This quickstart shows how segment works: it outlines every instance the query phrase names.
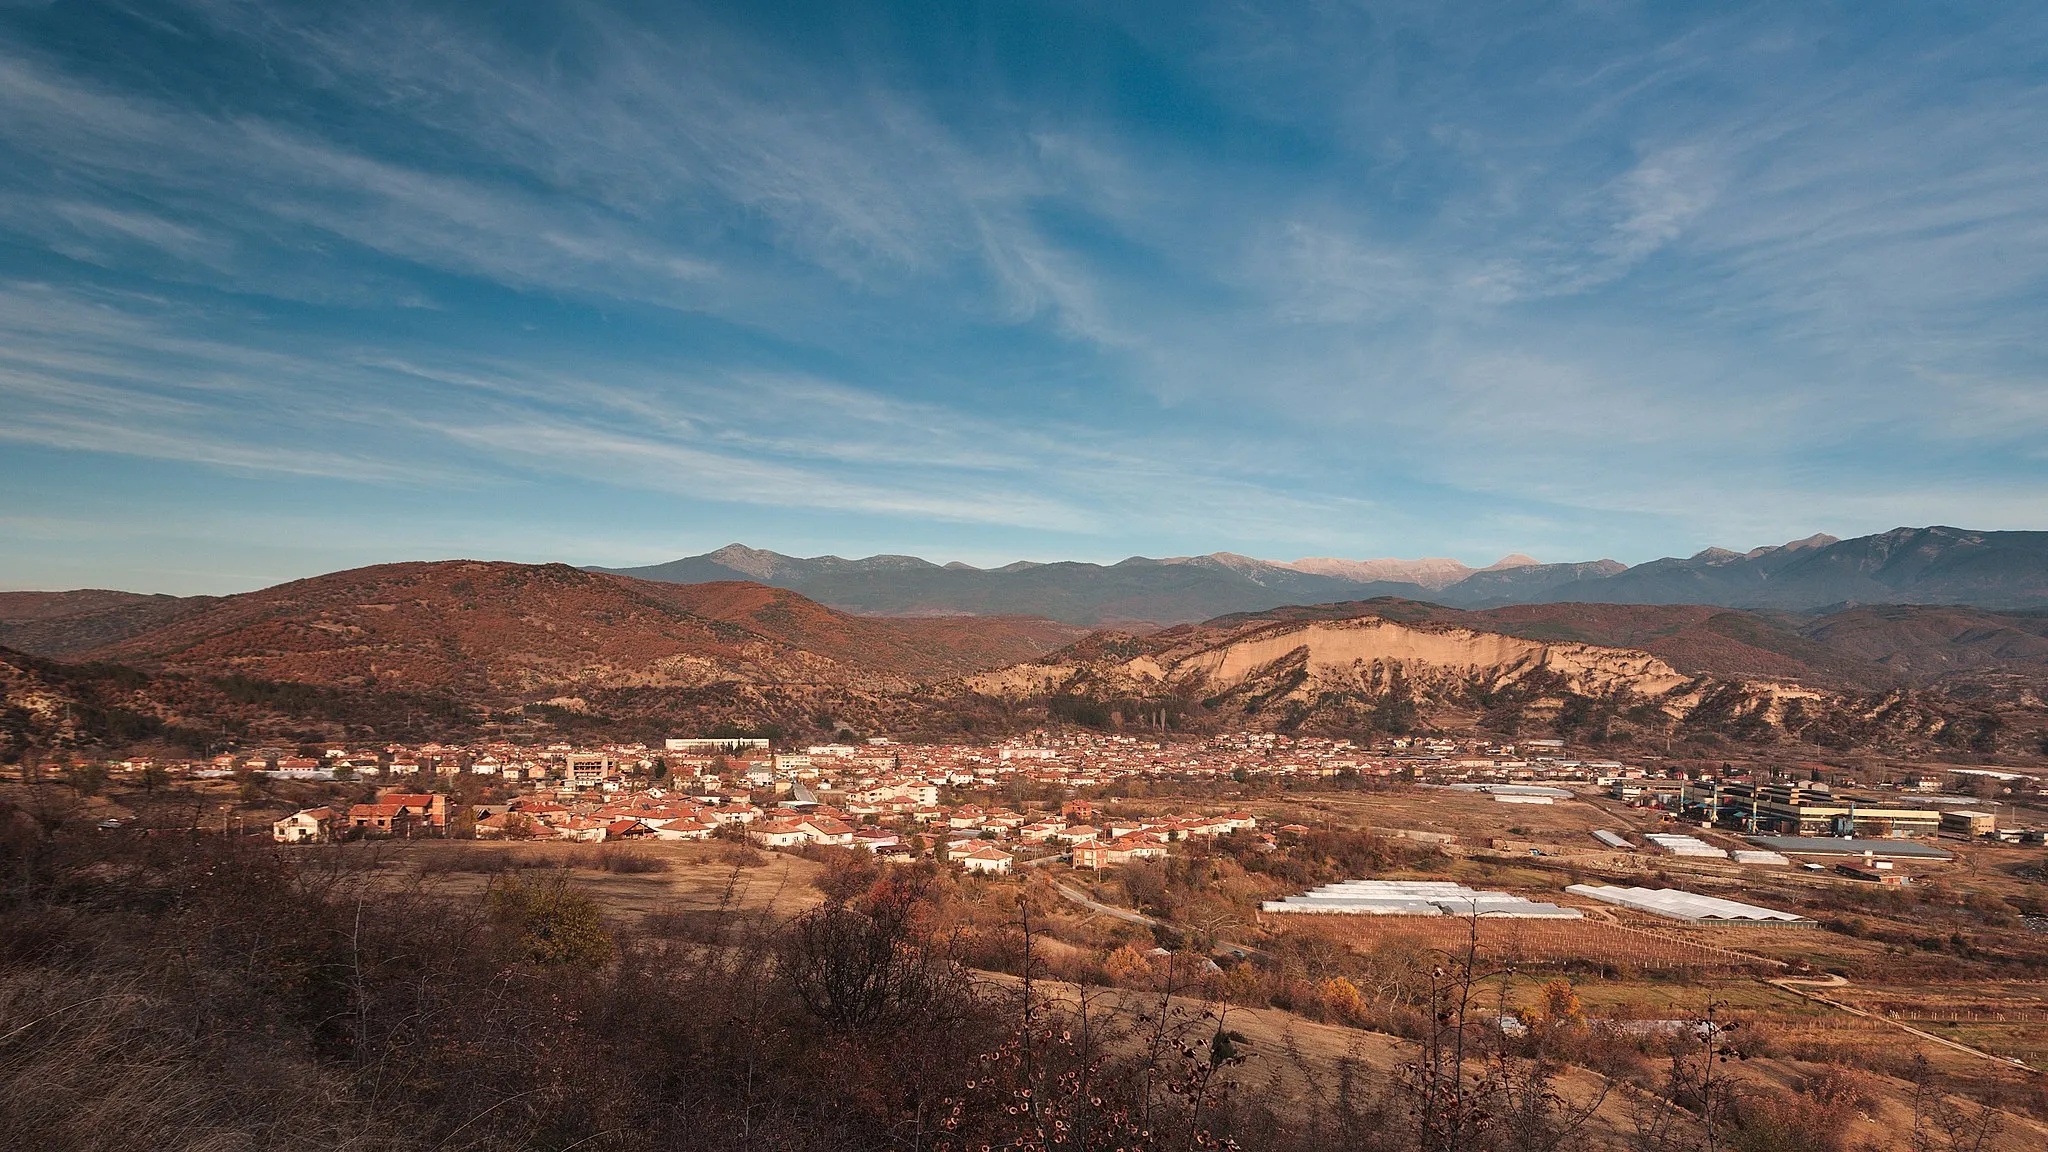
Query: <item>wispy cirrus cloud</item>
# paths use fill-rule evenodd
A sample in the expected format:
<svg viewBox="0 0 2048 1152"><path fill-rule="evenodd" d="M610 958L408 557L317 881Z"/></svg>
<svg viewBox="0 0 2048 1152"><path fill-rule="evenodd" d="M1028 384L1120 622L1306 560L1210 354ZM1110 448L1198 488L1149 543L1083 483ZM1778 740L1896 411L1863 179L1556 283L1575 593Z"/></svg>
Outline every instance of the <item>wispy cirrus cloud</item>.
<svg viewBox="0 0 2048 1152"><path fill-rule="evenodd" d="M1903 4L1855 20L1765 5L1701 15L1627 6L1448 14L1438 5L1195 5L1163 21L1134 4L982 25L870 8L779 20L754 5L582 6L523 17L460 5L189 0L136 17L53 9L0 16L0 245L0 384L9 441L57 459L140 459L235 475L404 489L418 515L474 523L476 494L515 489L600 539L668 539L679 531L844 551L937 544L970 555L1211 551L1648 554L1918 519L2023 521L2043 483L2048 305L2048 93L2031 64L2048 45L2048 19L2020 4L1932 21Z"/></svg>
<svg viewBox="0 0 2048 1152"><path fill-rule="evenodd" d="M0 293L0 391L11 413L0 439L46 448L174 462L246 474L325 478L372 485L484 490L501 484L570 484L661 493L702 502L912 518L1079 535L1112 534L1122 518L1159 517L1159 504L1196 500L1203 523L1258 522L1297 502L1252 480L1190 466L1185 445L1110 443L1083 428L1013 427L808 376L720 373L697 381L614 364L610 383L480 356L453 362L362 353L344 344L274 348L180 336L190 314L154 301L108 296L87 299L46 287Z"/></svg>

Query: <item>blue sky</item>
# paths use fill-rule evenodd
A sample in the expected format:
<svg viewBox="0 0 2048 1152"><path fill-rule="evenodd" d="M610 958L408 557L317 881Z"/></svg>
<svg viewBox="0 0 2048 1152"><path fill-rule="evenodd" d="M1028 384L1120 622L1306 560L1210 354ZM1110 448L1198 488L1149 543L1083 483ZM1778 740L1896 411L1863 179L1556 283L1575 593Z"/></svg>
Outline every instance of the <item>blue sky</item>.
<svg viewBox="0 0 2048 1152"><path fill-rule="evenodd" d="M797 554L901 552L979 563L1201 553L1627 560L1925 523L2048 529L2048 7L2038 4L867 3L833 4L0 3L0 586L230 592L360 563L459 556L633 565L741 542Z"/></svg>

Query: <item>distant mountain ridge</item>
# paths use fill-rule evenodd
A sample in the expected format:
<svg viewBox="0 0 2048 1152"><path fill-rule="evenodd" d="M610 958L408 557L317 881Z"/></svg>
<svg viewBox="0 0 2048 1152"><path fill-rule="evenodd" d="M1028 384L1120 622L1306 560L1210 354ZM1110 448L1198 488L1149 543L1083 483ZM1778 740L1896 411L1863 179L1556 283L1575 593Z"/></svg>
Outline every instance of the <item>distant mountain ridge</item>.
<svg viewBox="0 0 2048 1152"><path fill-rule="evenodd" d="M1006 733L1049 720L1115 727L1129 720L1187 731L1243 727L1339 732L1421 725L1561 732L1582 722L1601 739L1661 741L1710 734L1760 742L1787 736L1832 747L1967 748L1983 754L2031 754L2044 736L2041 689L2048 684L2048 611L1996 613L1968 607L1877 605L1817 615L1698 606L1559 602L1467 610L1399 597L1277 607L1164 628L1084 629L1040 618L1012 616L853 616L761 582L660 583L552 565L444 561L382 565L309 578L250 593L171 603L102 592L20 594L0 601L0 620L65 626L40 638L71 653L71 664L0 647L0 760L37 746L205 748L228 736L296 742L465 731L492 724L536 735L604 730L642 737L727 724L825 736L841 726L951 738ZM1225 561L1199 558L1098 567L1121 579L1240 571ZM174 618L111 643L91 641L131 625L139 603ZM1285 583L1305 574L1254 566L1249 576ZM936 568L890 558L880 574ZM774 557L756 557L768 571L789 571ZM1012 570L1060 575L1063 564ZM1749 561L1712 556L1717 568Z"/></svg>
<svg viewBox="0 0 2048 1152"><path fill-rule="evenodd" d="M1508 571L1528 567L1541 567L1540 562L1525 555L1516 554L1505 557L1484 569L1474 569L1454 559L1440 558L1405 560L1387 558L1360 560L1317 557L1300 559L1288 563L1268 562L1297 571L1348 579L1364 583L1388 581L1413 583L1426 588L1441 589L1464 581L1476 572Z"/></svg>
<svg viewBox="0 0 2048 1152"><path fill-rule="evenodd" d="M1552 600L1666 604L1691 603L1801 611L1842 604L1939 604L2011 609L2048 606L2048 532L1980 532L1944 526L1909 528L1844 540L1823 536L1739 555L1710 550L1684 560L1664 559L1636 566L1607 579L1576 581L1553 590Z"/></svg>
<svg viewBox="0 0 2048 1152"><path fill-rule="evenodd" d="M1485 569L1472 569L1452 560L1302 560L1284 564L1230 553L1164 558L1131 557L1115 564L1022 561L990 569L891 554L852 559L830 556L800 558L734 544L713 552L646 567L586 570L671 584L750 580L796 591L821 603L859 614L910 616L970 614L1032 615L1086 626L1188 623L1226 614L1297 604L1389 596L1440 599L1464 587L1488 596L1504 588L1531 594L1625 567L1614 561L1546 566L1516 555ZM1409 579L1363 579L1373 572L1407 575Z"/></svg>
<svg viewBox="0 0 2048 1152"><path fill-rule="evenodd" d="M707 554L640 568L592 570L675 584L749 579L793 590L843 611L880 615L1029 614L1089 626L1144 622L1171 625L1286 606L1394 596L1468 609L1544 603L1683 604L1803 612L1854 604L1934 604L1996 609L2048 608L2048 532L1985 532L1932 525L1843 540L1823 534L1745 552L1710 547L1688 558L1663 558L1630 567L1609 559L1550 565L1516 554L1480 570L1440 557L1420 560L1307 558L1283 563L1229 553L1159 559L1135 557L1113 564L1019 562L990 570L896 555L798 558L735 544Z"/></svg>

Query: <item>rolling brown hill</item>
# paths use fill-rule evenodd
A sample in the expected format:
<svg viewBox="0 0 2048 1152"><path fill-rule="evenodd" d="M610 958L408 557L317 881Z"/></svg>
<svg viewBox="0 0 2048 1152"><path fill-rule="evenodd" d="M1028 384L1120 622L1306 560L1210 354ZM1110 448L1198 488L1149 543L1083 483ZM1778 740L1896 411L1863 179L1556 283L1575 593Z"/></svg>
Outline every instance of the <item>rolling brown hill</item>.
<svg viewBox="0 0 2048 1152"><path fill-rule="evenodd" d="M1470 612L1396 599L1295 607L1228 616L1140 636L1102 631L1035 662L971 677L966 690L1017 706L1041 700L1051 715L1095 726L1133 724L1188 729L1244 728L1333 733L1485 730L1500 735L1563 734L1576 742L1667 745L1673 740L1806 741L1832 748L1886 747L1903 752L1943 748L2031 757L2039 753L2047 713L2037 684L2015 683L2012 668L2043 670L2024 628L1967 627L1939 616L1898 608L1844 613L1808 636L1799 621L1692 606L1548 605ZM2007 660L1997 677L1958 682L1953 672L1931 685L1875 661L1869 653L1948 649Z"/></svg>
<svg viewBox="0 0 2048 1152"><path fill-rule="evenodd" d="M1800 634L1834 652L1861 658L1912 682L1937 682L1983 672L2048 676L2048 612L1998 613L1964 607L1869 605L1830 614L1803 624Z"/></svg>
<svg viewBox="0 0 2048 1152"><path fill-rule="evenodd" d="M2048 614L2034 612L1999 613L1981 609L1930 605L1866 605L1815 615L1796 615L1705 607L1560 603L1506 607L1468 614L1475 623L1517 635L1577 639L1643 648L1666 658L1684 670L1718 676L1790 677L1806 683L1877 689L1897 685L1927 685L1989 672L2048 679Z"/></svg>
<svg viewBox="0 0 2048 1152"><path fill-rule="evenodd" d="M92 589L61 592L0 592L0 645L37 656L63 657L119 642L163 626L216 602L214 597L178 597Z"/></svg>
<svg viewBox="0 0 2048 1152"><path fill-rule="evenodd" d="M0 647L0 763L16 763L31 749L86 747L124 747L177 734L177 693L163 694L148 676L135 670L113 665L64 663ZM232 710L227 701L215 697L203 706L215 713Z"/></svg>
<svg viewBox="0 0 2048 1152"><path fill-rule="evenodd" d="M1127 721L1200 729L1559 731L1593 740L1665 739L1696 731L1744 741L1796 737L1843 748L1873 741L1934 740L1987 752L2021 748L2039 726L2039 688L2007 682L2048 676L2048 616L1883 605L1810 618L1694 606L1551 604L1464 611L1401 598L1286 607L1140 634L1080 628L1032 617L857 617L789 591L752 582L662 583L559 566L454 561L377 566L321 576L236 596L190 601L96 593L3 603L17 622L109 628L107 613L170 613L160 626L73 653L72 658L140 669L148 683L116 703L162 731L208 734L421 734L511 724L644 736L728 724L827 733L838 727L953 736L1011 730L1052 719L1113 727ZM138 728L113 711L108 735Z"/></svg>
<svg viewBox="0 0 2048 1152"><path fill-rule="evenodd" d="M158 670L343 686L451 692L467 698L497 699L568 688L700 687L725 682L891 689L1031 658L1077 633L1073 627L1013 618L870 620L835 612L787 591L746 584L662 585L555 565L451 561L386 565L335 573L214 601L162 627L84 652L87 658Z"/></svg>

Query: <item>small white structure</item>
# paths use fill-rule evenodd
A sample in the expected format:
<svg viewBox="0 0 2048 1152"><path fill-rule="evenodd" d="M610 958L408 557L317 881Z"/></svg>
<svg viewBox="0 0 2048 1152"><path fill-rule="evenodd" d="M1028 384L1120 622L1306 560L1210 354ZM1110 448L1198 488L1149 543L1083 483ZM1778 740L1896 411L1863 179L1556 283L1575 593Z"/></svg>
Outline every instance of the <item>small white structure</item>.
<svg viewBox="0 0 2048 1152"><path fill-rule="evenodd" d="M1688 922L1704 924L1755 925L1776 924L1810 925L1814 922L1799 915L1680 890L1576 884L1567 888L1568 892L1603 902Z"/></svg>
<svg viewBox="0 0 2048 1152"><path fill-rule="evenodd" d="M1676 856L1728 859L1728 852L1689 835L1650 833L1645 835L1645 839Z"/></svg>
<svg viewBox="0 0 2048 1152"><path fill-rule="evenodd" d="M1633 846L1625 837L1618 833L1608 830L1596 830L1591 834L1602 843L1610 847L1621 849L1629 849Z"/></svg>
<svg viewBox="0 0 2048 1152"><path fill-rule="evenodd" d="M1554 800L1570 800L1575 795L1566 789L1536 785L1478 782L1461 782L1448 785L1449 790L1493 795L1497 799L1507 796L1544 797Z"/></svg>

